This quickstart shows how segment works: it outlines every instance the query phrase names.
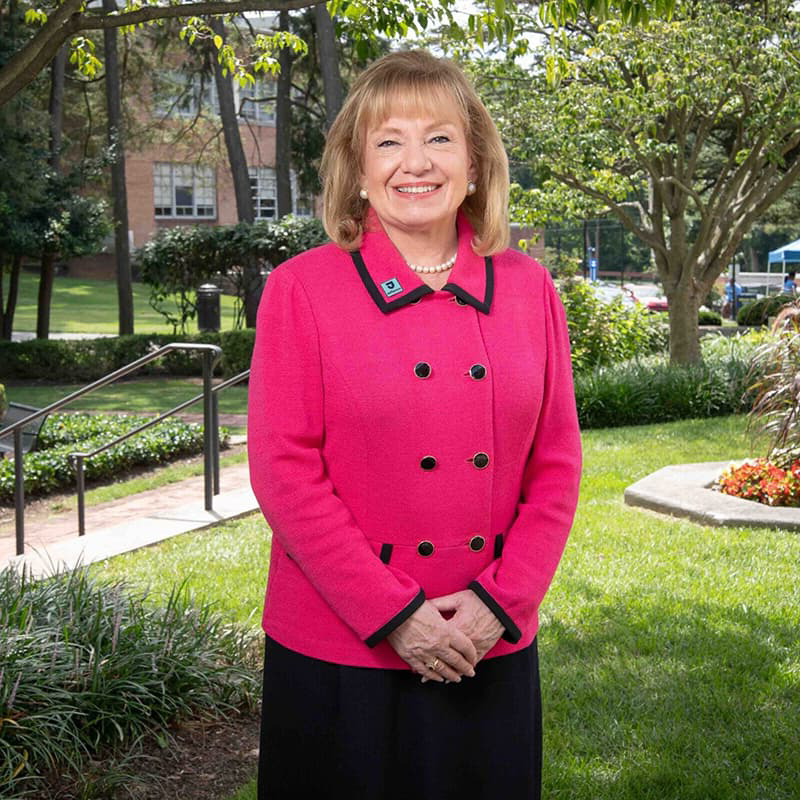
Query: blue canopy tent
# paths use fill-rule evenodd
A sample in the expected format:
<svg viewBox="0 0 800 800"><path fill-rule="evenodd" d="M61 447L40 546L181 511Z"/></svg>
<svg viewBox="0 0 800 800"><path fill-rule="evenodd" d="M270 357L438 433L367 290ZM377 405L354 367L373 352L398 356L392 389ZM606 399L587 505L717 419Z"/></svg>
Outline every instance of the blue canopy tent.
<svg viewBox="0 0 800 800"><path fill-rule="evenodd" d="M781 264L782 268L782 285L785 281L786 273L786 264L800 264L800 238L782 247L768 253L768 273L772 264Z"/></svg>

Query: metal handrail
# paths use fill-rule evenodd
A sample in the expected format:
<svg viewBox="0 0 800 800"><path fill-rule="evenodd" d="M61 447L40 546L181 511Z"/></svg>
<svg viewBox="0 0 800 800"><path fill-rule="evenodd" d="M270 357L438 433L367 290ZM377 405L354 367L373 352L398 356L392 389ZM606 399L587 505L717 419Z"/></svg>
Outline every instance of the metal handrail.
<svg viewBox="0 0 800 800"><path fill-rule="evenodd" d="M74 464L77 476L79 536L85 535L85 460L94 456L112 447L184 409L195 404L205 397L205 391L154 418L89 452L76 452L69 455ZM250 373L249 369L214 386L210 390L213 398L212 405L212 422L211 469L213 484L212 491L213 495L219 494L219 449L218 392L247 378ZM209 464L205 463L204 474L209 473ZM207 504L205 509L210 510L212 505Z"/></svg>
<svg viewBox="0 0 800 800"><path fill-rule="evenodd" d="M74 400L129 374L148 363L174 350L185 350L202 352L203 361L204 435L206 502L206 509L211 511L213 491L213 459L211 452L215 438L213 430L213 399L211 381L213 368L223 352L219 346L210 344L173 342L163 346L91 383L55 402L0 430L0 439L14 434L16 553L21 556L24 552L24 471L22 447L22 431L24 427L39 418L62 408Z"/></svg>

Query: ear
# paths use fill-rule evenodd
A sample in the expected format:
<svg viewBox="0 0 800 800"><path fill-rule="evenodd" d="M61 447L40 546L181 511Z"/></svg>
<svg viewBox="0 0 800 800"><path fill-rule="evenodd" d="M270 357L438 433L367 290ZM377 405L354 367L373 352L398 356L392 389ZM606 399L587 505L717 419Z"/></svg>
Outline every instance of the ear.
<svg viewBox="0 0 800 800"><path fill-rule="evenodd" d="M478 172L477 168L472 160L470 160L467 175L467 179L472 182L477 183Z"/></svg>

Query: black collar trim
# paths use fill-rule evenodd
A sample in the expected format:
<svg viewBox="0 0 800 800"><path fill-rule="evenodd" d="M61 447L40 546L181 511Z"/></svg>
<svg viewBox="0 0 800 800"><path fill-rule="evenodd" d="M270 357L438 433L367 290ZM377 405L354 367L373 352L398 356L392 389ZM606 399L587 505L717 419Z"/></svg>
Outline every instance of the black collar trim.
<svg viewBox="0 0 800 800"><path fill-rule="evenodd" d="M434 291L430 286L424 285L417 288L392 301L387 301L382 295L369 272L359 250L354 250L350 255L362 280L369 294L380 310L386 314L409 304ZM492 257L485 257L486 280L485 285L485 295L483 301L478 299L455 283L447 283L441 288L450 292L467 304L486 314L489 313L494 291L494 273Z"/></svg>
<svg viewBox="0 0 800 800"><path fill-rule="evenodd" d="M492 258L487 256L485 259L486 277L485 286L485 296L483 301L479 300L471 294L455 283L447 283L442 288L453 293L454 295L483 313L489 314L494 290L494 275L493 262Z"/></svg>

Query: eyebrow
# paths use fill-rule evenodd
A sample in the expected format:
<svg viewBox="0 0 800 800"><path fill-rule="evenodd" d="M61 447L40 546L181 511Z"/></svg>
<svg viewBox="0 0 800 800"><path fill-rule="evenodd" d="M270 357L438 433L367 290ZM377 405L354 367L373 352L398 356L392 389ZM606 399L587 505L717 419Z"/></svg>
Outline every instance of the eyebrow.
<svg viewBox="0 0 800 800"><path fill-rule="evenodd" d="M445 120L440 120L426 126L426 130L429 130L441 127L457 127L457 123ZM398 127L381 125L375 128L375 133L400 133L402 132Z"/></svg>

